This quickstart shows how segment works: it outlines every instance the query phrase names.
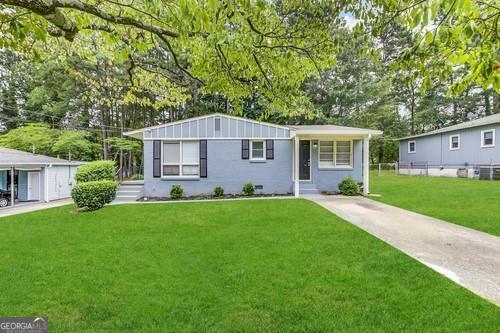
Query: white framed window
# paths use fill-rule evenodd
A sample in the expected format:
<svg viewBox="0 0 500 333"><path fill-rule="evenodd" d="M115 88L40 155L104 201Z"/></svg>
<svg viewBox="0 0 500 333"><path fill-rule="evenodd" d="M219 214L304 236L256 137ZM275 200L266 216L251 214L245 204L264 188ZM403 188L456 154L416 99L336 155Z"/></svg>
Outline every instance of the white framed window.
<svg viewBox="0 0 500 333"><path fill-rule="evenodd" d="M449 138L449 149L452 150L459 150L460 148L460 135L458 134L454 135L451 135Z"/></svg>
<svg viewBox="0 0 500 333"><path fill-rule="evenodd" d="M265 144L264 140L254 140L250 141L250 160L265 160Z"/></svg>
<svg viewBox="0 0 500 333"><path fill-rule="evenodd" d="M319 141L318 150L318 164L319 168L352 168L353 141Z"/></svg>
<svg viewBox="0 0 500 333"><path fill-rule="evenodd" d="M162 175L165 177L199 177L199 141L164 141L162 148Z"/></svg>
<svg viewBox="0 0 500 333"><path fill-rule="evenodd" d="M490 147L494 147L495 145L495 129L488 129L490 130L485 130L481 131L481 147L485 148Z"/></svg>
<svg viewBox="0 0 500 333"><path fill-rule="evenodd" d="M408 144L408 153L416 153L416 141L412 140L414 141L409 141Z"/></svg>

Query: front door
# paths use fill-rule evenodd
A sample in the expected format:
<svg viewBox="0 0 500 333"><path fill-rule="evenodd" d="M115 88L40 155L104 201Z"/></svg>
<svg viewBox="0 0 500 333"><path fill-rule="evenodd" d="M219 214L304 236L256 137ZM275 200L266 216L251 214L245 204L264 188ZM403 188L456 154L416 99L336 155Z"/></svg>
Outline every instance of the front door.
<svg viewBox="0 0 500 333"><path fill-rule="evenodd" d="M38 171L34 172L29 172L27 173L28 179L28 200L40 200L40 173L41 172Z"/></svg>
<svg viewBox="0 0 500 333"><path fill-rule="evenodd" d="M310 180L310 141L308 140L300 140L299 145L299 180Z"/></svg>

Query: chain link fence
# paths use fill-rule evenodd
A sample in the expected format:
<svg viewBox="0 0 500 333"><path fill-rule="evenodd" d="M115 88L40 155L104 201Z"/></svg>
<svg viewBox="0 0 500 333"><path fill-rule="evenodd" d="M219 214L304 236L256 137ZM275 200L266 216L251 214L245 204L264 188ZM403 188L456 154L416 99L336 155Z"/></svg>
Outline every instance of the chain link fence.
<svg viewBox="0 0 500 333"><path fill-rule="evenodd" d="M425 162L395 162L393 163L387 163L371 164L370 169L372 172L379 176L396 174L394 175L408 175L431 176L458 177L459 178L473 178L485 180L500 180L500 164L442 164L438 165Z"/></svg>

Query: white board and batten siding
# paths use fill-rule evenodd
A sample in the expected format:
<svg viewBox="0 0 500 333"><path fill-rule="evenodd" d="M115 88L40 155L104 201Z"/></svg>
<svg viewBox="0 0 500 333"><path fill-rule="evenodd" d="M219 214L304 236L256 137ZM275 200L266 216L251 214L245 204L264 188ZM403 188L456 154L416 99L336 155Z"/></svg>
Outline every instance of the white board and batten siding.
<svg viewBox="0 0 500 333"><path fill-rule="evenodd" d="M233 117L220 114L216 114L207 116L180 121L151 128L145 130L143 140L175 140L218 139L253 139L257 138L268 139L290 139L290 129L282 126L241 118Z"/></svg>
<svg viewBox="0 0 500 333"><path fill-rule="evenodd" d="M77 170L77 166L69 165L63 165L59 166L53 166L48 168L48 199L53 200L71 197L71 190L75 182L74 178Z"/></svg>

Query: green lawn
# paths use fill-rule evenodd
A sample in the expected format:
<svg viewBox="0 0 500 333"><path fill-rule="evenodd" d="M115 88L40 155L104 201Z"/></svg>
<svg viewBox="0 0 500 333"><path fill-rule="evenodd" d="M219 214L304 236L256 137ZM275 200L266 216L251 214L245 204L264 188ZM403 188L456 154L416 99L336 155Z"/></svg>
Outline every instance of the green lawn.
<svg viewBox="0 0 500 333"><path fill-rule="evenodd" d="M394 173L386 171L379 177L376 172L371 174L371 193L380 194L380 197L369 197L372 199L461 225L495 235L500 236L500 181L491 181L438 177L394 175Z"/></svg>
<svg viewBox="0 0 500 333"><path fill-rule="evenodd" d="M500 327L500 308L478 297L421 264L309 201L289 199L218 202L109 206L97 212L75 213L72 205L0 219L0 316L49 315L50 331L127 332L355 332L494 332Z"/></svg>

